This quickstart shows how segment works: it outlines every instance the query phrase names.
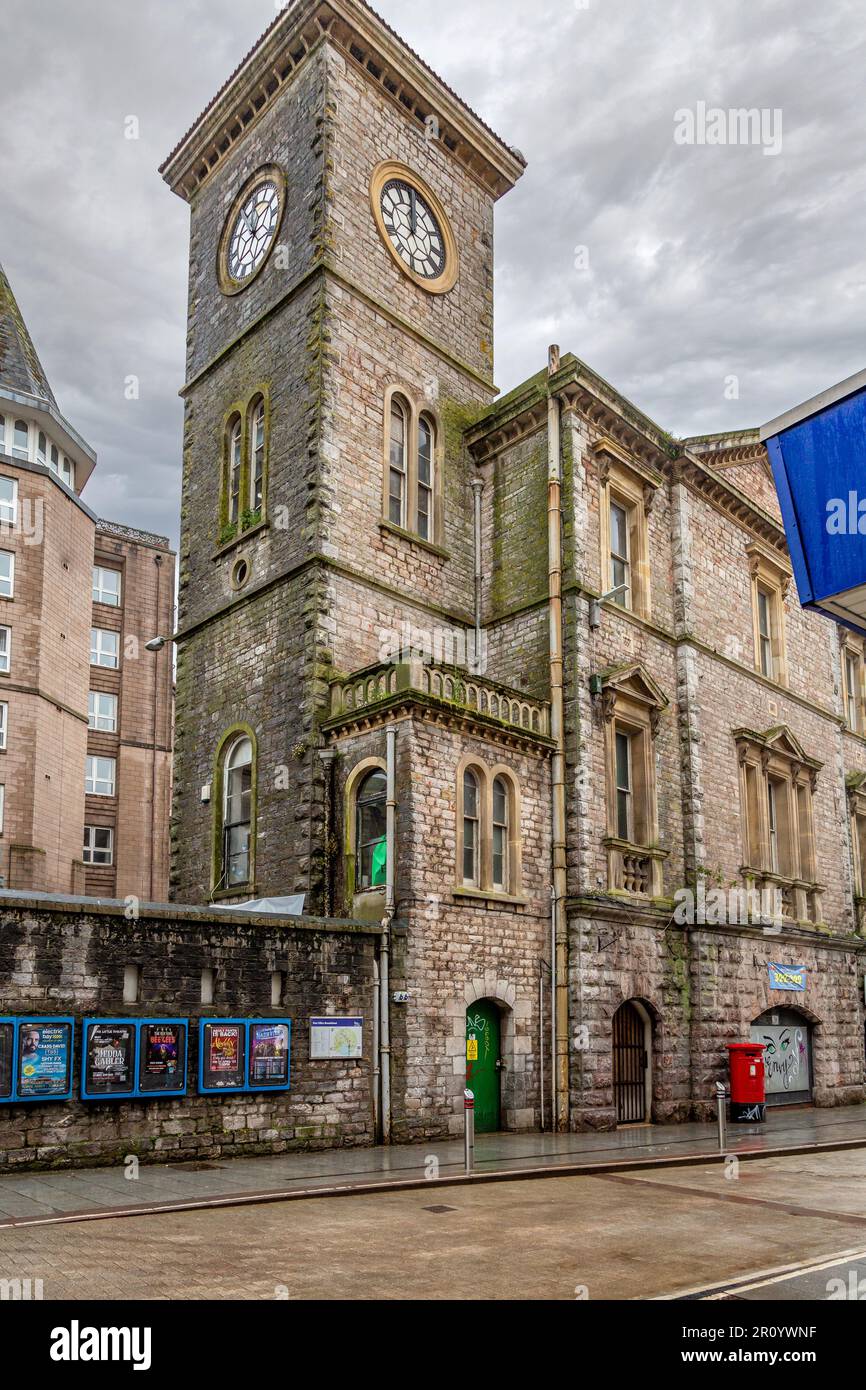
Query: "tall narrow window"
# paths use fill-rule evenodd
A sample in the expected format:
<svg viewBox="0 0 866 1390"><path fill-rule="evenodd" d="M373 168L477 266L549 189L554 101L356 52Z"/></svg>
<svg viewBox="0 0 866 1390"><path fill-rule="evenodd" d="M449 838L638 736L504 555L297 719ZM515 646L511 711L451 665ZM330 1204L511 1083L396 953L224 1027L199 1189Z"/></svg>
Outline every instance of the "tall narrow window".
<svg viewBox="0 0 866 1390"><path fill-rule="evenodd" d="M250 475L250 510L255 513L259 513L262 507L264 479L265 455L265 400L259 400L254 409L252 420L252 465Z"/></svg>
<svg viewBox="0 0 866 1390"><path fill-rule="evenodd" d="M5 437L6 431L6 424L5 417L0 413L0 453L5 453L6 449Z"/></svg>
<svg viewBox="0 0 866 1390"><path fill-rule="evenodd" d="M389 467L389 518L393 524L404 527L406 518L406 502L407 480L406 474L407 452L408 412L402 401L394 396L391 406Z"/></svg>
<svg viewBox="0 0 866 1390"><path fill-rule="evenodd" d="M7 745L8 723L8 703L2 702L0 705L0 749L6 749Z"/></svg>
<svg viewBox="0 0 866 1390"><path fill-rule="evenodd" d="M768 821L769 849L769 864L772 872L779 872L778 818L777 787L775 782L768 780L767 787Z"/></svg>
<svg viewBox="0 0 866 1390"><path fill-rule="evenodd" d="M856 654L847 648L845 654L845 682L846 716L848 727L855 732L859 732L861 727L860 710L860 661Z"/></svg>
<svg viewBox="0 0 866 1390"><path fill-rule="evenodd" d="M631 761L631 741L628 735L618 730L615 736L616 793L617 835L621 840L633 841L633 807Z"/></svg>
<svg viewBox="0 0 866 1390"><path fill-rule="evenodd" d="M0 476L0 523L10 526L14 526L17 518L17 505L18 487L17 480L6 476Z"/></svg>
<svg viewBox="0 0 866 1390"><path fill-rule="evenodd" d="M29 429L26 421L20 419L15 421L12 453L14 457L26 459L29 457Z"/></svg>
<svg viewBox="0 0 866 1390"><path fill-rule="evenodd" d="M355 808L356 886L361 890L382 886L386 881L387 854L386 819L387 781L385 773L380 769L373 769L363 779L358 789Z"/></svg>
<svg viewBox="0 0 866 1390"><path fill-rule="evenodd" d="M504 777L496 777L493 784L492 854L492 876L494 888L506 892L509 884L509 805L508 790Z"/></svg>
<svg viewBox="0 0 866 1390"><path fill-rule="evenodd" d="M478 777L468 768L464 773L463 790L463 881L466 886L480 886L479 790Z"/></svg>
<svg viewBox="0 0 866 1390"><path fill-rule="evenodd" d="M0 551L0 596L11 598L14 594L14 579L15 557L13 552L5 551Z"/></svg>
<svg viewBox="0 0 866 1390"><path fill-rule="evenodd" d="M625 589L615 596L614 601L624 607L630 607L631 583L631 569L629 535L629 517L627 509L615 501L611 501L610 510L610 538L611 544L610 567L610 588L615 589L625 585Z"/></svg>
<svg viewBox="0 0 866 1390"><path fill-rule="evenodd" d="M40 431L37 436L37 444L36 461L42 465L46 465L47 451L47 441L44 432Z"/></svg>
<svg viewBox="0 0 866 1390"><path fill-rule="evenodd" d="M433 520L434 472L434 437L432 424L428 417L422 416L419 421L418 432L417 512L417 531L420 538L432 540Z"/></svg>
<svg viewBox="0 0 866 1390"><path fill-rule="evenodd" d="M229 441L229 453L228 466L229 470L228 485L228 521L232 524L237 524L240 514L240 498L242 463L242 424L240 419L236 419L230 428Z"/></svg>
<svg viewBox="0 0 866 1390"><path fill-rule="evenodd" d="M0 834L2 834L4 830L5 820L5 785L0 784Z"/></svg>
<svg viewBox="0 0 866 1390"><path fill-rule="evenodd" d="M59 473L60 462L59 457L59 451L56 445L51 444L49 459L49 468L55 473Z"/></svg>
<svg viewBox="0 0 866 1390"><path fill-rule="evenodd" d="M0 673L9 674L11 667L11 649L12 635L11 628L7 626L0 626Z"/></svg>
<svg viewBox="0 0 866 1390"><path fill-rule="evenodd" d="M252 794L252 742L247 736L234 741L226 756L223 783L223 870L221 886L231 887L248 883L250 879L250 853Z"/></svg>
<svg viewBox="0 0 866 1390"><path fill-rule="evenodd" d="M772 612L773 598L767 591L759 587L757 592L758 612L759 658L759 668L762 674L769 678L773 678L772 623Z"/></svg>

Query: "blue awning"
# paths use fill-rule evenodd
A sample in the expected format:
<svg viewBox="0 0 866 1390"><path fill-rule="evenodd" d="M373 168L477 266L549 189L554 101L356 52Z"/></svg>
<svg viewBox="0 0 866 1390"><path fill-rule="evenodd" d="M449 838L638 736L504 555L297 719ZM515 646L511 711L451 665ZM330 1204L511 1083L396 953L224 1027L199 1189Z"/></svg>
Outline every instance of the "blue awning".
<svg viewBox="0 0 866 1390"><path fill-rule="evenodd" d="M771 461L799 597L804 606L818 609L840 622L866 633L866 371L862 371L767 424L759 431Z"/></svg>

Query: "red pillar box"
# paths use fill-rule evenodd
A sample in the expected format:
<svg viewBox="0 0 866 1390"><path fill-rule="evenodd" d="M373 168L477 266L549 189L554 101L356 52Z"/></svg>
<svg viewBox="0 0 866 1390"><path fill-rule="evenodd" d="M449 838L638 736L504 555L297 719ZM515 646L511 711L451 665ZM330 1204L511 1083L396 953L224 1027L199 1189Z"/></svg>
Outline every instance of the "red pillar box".
<svg viewBox="0 0 866 1390"><path fill-rule="evenodd" d="M729 1043L730 1067L730 1117L732 1122L763 1122L765 1118L765 1087L764 1044L750 1043Z"/></svg>

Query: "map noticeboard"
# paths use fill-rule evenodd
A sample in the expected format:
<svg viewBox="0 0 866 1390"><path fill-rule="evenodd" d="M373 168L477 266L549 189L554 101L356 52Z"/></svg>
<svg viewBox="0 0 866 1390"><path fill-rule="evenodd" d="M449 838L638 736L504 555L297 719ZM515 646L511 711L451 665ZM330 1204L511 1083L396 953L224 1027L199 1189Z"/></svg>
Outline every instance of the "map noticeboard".
<svg viewBox="0 0 866 1390"><path fill-rule="evenodd" d="M310 1060L323 1059L357 1058L362 1056L362 1039L363 1019L360 1015L350 1017L315 1017L310 1019Z"/></svg>

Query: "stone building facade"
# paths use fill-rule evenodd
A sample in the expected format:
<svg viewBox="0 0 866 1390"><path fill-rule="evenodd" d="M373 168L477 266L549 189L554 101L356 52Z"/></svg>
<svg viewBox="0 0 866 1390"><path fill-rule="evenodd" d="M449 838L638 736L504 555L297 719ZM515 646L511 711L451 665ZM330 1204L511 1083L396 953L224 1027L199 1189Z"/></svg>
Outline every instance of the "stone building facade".
<svg viewBox="0 0 866 1390"><path fill-rule="evenodd" d="M191 205L191 255L179 613L172 882L177 899L231 903L268 894L304 893L307 910L381 923L376 1019L368 1035L378 1074L379 1133L403 1139L459 1130L467 1078L481 1100L481 1128L598 1127L703 1114L727 1065L726 1044L759 1033L772 1043L774 1095L838 1104L864 1098L860 838L866 823L866 751L862 647L798 605L763 447L752 434L675 441L576 358L551 349L546 368L500 400L493 382L493 210L525 165L361 0L295 0L282 13L163 165L165 181ZM801 969L803 991L771 989L771 965ZM773 921L749 911L762 892Z"/></svg>
<svg viewBox="0 0 866 1390"><path fill-rule="evenodd" d="M164 900L168 892L168 834L173 690L170 637L174 612L175 558L166 538L97 518L80 496L96 464L96 455L60 412L5 274L0 268L0 877L5 888ZM164 646L148 651L145 644L160 636Z"/></svg>

